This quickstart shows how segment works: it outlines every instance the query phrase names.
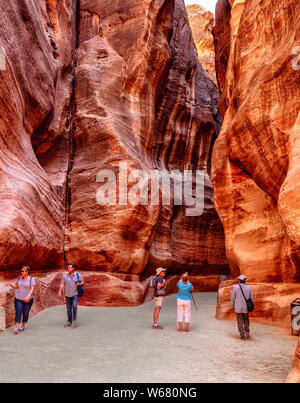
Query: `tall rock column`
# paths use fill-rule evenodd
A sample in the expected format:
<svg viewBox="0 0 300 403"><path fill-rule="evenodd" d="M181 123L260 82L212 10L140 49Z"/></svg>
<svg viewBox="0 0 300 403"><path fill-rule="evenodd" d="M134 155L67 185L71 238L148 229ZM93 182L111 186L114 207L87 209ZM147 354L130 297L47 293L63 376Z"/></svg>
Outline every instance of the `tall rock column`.
<svg viewBox="0 0 300 403"><path fill-rule="evenodd" d="M13 269L22 264L28 264L34 268L45 268L62 267L65 187L68 153L69 102L71 89L72 49L74 18L74 2L70 0L62 2L53 0L33 1L24 0L12 1L3 0L0 5L0 15L2 23L0 29L0 46L6 51L5 69L0 70L0 253L0 269Z"/></svg>
<svg viewBox="0 0 300 403"><path fill-rule="evenodd" d="M262 282L295 282L300 280L300 210L299 109L299 70L295 69L295 61L294 48L300 45L299 15L300 5L297 0L264 0L260 2L237 0L230 3L220 0L217 7L215 34L217 74L221 93L220 107L224 120L220 135L215 144L213 154L212 173L216 207L225 229L226 251L233 274L241 272L247 275L249 281ZM229 41L230 47L228 52L226 37ZM228 17L231 5L230 20Z"/></svg>
<svg viewBox="0 0 300 403"><path fill-rule="evenodd" d="M79 37L75 78L75 101L73 163L69 182L71 198L68 208L68 225L66 233L66 257L84 268L140 274L154 265L163 264L175 273L187 267L200 274L219 273L226 266L222 226L214 208L210 171L211 150L221 124L217 109L218 94L215 87L199 63L183 1L163 0L158 1L114 0L97 2L89 0L80 0ZM174 200L167 206L147 204L118 203L119 187L117 186L117 205L104 206L97 204L96 195L100 185L96 175L104 170L114 172L119 186L119 163L127 166L129 175L137 169L142 170L148 174L154 169L165 170L203 169L205 174L205 210L201 217L185 217L185 206L174 206Z"/></svg>

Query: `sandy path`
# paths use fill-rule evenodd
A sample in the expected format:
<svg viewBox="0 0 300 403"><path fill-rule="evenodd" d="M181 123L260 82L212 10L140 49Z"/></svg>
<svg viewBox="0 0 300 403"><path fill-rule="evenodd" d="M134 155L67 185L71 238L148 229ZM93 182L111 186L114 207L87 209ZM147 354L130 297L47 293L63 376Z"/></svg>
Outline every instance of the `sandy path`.
<svg viewBox="0 0 300 403"><path fill-rule="evenodd" d="M200 293L195 295L198 311L193 310L191 333L180 333L176 331L176 299L174 295L167 297L161 313L160 322L165 330L157 331L151 329L153 303L149 302L141 306L132 308L107 308L79 307L79 327L75 329L66 329L62 327L65 320L65 307L61 306L49 309L32 318L27 329L24 333L14 336L11 329L0 334L0 382L127 382L284 382L291 366L298 337L293 337L268 326L251 323L252 339L247 341L241 341L238 336L235 322L217 321L214 317L216 301L216 293Z"/></svg>

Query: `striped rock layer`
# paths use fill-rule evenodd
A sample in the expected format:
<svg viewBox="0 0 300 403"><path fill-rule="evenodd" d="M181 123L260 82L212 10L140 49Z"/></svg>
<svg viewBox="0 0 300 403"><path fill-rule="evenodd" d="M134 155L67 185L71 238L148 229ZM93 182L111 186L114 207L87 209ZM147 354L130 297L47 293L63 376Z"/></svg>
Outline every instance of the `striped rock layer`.
<svg viewBox="0 0 300 403"><path fill-rule="evenodd" d="M300 5L296 0L275 1L267 0L257 2L253 0L236 0L231 4L224 0L219 0L216 9L216 25L214 29L216 52L217 75L221 94L219 105L223 118L223 125L213 150L212 174L216 207L224 227L226 243L226 252L232 274L245 273L250 281L259 282L296 282L300 280L300 166L299 151L300 141L299 120L300 70L296 69L295 48L300 45L299 15Z"/></svg>
<svg viewBox="0 0 300 403"><path fill-rule="evenodd" d="M6 69L0 71L0 269L9 270L26 263L34 268L61 269L66 261L72 261L85 269L136 274L145 274L157 265L164 265L174 274L187 269L194 273L204 275L221 273L226 266L223 229L215 210L210 173L212 147L220 129L221 121L217 108L218 96L216 88L199 63L183 0L122 0L86 0L74 1L43 0L38 2L3 0L0 6L1 19L6 22L0 28L0 46L6 50ZM104 170L115 173L118 184L125 185L118 175L120 163L127 165L129 175L138 169L150 174L152 170L165 171L203 170L205 189L203 214L190 217L186 215L186 205L175 205L173 195L169 205L133 204L99 205L96 196L101 184L97 180L97 175ZM126 187L131 189L133 182Z"/></svg>

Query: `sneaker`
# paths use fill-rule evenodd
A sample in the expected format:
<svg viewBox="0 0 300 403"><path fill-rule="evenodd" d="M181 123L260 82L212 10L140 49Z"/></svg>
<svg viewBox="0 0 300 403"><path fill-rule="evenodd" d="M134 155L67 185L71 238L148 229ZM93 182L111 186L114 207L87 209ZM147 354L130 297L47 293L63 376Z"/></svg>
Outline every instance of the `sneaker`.
<svg viewBox="0 0 300 403"><path fill-rule="evenodd" d="M68 322L63 326L66 327L71 327L72 324L69 322Z"/></svg>
<svg viewBox="0 0 300 403"><path fill-rule="evenodd" d="M154 325L153 324L152 329L161 330L163 329L161 326L157 325L156 326Z"/></svg>
<svg viewBox="0 0 300 403"><path fill-rule="evenodd" d="M19 334L19 330L16 326L13 331L13 332L15 335Z"/></svg>
<svg viewBox="0 0 300 403"><path fill-rule="evenodd" d="M24 329L26 328L22 327L21 328L17 330L20 332L22 332L26 330Z"/></svg>

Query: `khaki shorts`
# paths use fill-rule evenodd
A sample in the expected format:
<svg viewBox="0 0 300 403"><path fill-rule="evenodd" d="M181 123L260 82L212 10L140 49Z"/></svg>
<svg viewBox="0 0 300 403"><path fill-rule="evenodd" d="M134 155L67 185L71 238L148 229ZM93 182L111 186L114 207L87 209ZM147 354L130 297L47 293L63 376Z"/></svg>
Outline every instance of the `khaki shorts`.
<svg viewBox="0 0 300 403"><path fill-rule="evenodd" d="M155 308L156 307L162 307L164 297L162 296L158 296L160 297L154 297Z"/></svg>

